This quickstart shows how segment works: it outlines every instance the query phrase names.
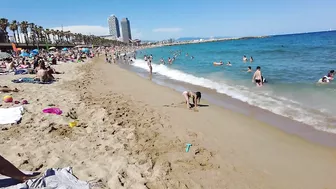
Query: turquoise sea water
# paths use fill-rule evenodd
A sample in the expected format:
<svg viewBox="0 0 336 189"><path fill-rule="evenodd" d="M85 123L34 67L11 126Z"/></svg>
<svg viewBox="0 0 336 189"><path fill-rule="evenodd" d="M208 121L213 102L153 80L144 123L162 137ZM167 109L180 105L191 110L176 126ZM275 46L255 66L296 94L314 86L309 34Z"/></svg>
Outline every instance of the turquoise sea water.
<svg viewBox="0 0 336 189"><path fill-rule="evenodd" d="M336 80L326 85L321 85L315 84L319 79L328 73L329 70L336 69L336 31L331 32L323 32L291 35L275 36L264 38L206 43L172 46L141 50L138 54L138 58L133 65L133 66L143 69L148 69L146 62L142 60L144 55L153 55L153 72L167 77L171 79L212 89L219 93L225 94L231 97L272 112L310 125L319 130L336 133ZM264 77L268 80L267 84L258 89L251 81L253 73L246 72L248 66L251 66L253 70L260 65ZM173 57L173 53L178 51L181 52L172 65L160 65L160 58L163 57L167 63L168 57ZM254 57L254 62L250 63L249 61L245 63L242 60L243 55ZM225 64L222 66L213 66L213 62L219 62L221 59ZM225 65L229 60L232 64L232 66ZM185 56L188 52L189 56ZM193 60L190 56L194 56Z"/></svg>

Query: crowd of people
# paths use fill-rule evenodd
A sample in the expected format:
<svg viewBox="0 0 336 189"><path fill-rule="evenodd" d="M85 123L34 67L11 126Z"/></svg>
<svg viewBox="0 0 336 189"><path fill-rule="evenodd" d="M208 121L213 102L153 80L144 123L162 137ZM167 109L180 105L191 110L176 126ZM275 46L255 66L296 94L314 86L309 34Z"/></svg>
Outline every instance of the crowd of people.
<svg viewBox="0 0 336 189"><path fill-rule="evenodd" d="M52 66L57 64L60 62L82 62L86 59L94 57L94 49L89 50L89 49L85 50L79 49L71 49L63 48L63 50L49 50L51 51L43 50L38 50L36 49L30 52L30 54L28 50L22 50L19 52L13 52L13 56L5 59L0 62L0 74L7 74L11 73L18 74L36 74L35 80L42 82L50 82L55 79L53 74L63 74L55 70Z"/></svg>

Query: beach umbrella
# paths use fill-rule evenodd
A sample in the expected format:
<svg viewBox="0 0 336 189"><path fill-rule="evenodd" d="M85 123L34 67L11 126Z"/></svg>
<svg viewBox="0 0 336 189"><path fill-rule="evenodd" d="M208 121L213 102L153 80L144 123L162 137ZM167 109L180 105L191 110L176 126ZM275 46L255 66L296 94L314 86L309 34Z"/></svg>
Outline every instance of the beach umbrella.
<svg viewBox="0 0 336 189"><path fill-rule="evenodd" d="M68 48L63 48L62 51L68 51Z"/></svg>
<svg viewBox="0 0 336 189"><path fill-rule="evenodd" d="M29 57L31 55L29 53L25 52L22 53L18 56L25 57Z"/></svg>
<svg viewBox="0 0 336 189"><path fill-rule="evenodd" d="M8 53L4 52L0 52L0 60L10 58L12 57L12 55Z"/></svg>
<svg viewBox="0 0 336 189"><path fill-rule="evenodd" d="M37 54L39 53L39 50L37 49L35 49L31 51L34 53Z"/></svg>
<svg viewBox="0 0 336 189"><path fill-rule="evenodd" d="M50 47L49 50L55 50L57 48L55 47Z"/></svg>

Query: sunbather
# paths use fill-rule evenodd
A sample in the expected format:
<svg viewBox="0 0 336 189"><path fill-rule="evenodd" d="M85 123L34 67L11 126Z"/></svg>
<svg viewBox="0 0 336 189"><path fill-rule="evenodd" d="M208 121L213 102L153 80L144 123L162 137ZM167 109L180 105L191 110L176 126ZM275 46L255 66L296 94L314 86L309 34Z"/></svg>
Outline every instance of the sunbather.
<svg viewBox="0 0 336 189"><path fill-rule="evenodd" d="M54 76L53 78L51 71L47 69L43 60L39 60L39 65L36 69L37 73L36 77L42 82L49 82L53 80L54 80Z"/></svg>
<svg viewBox="0 0 336 189"><path fill-rule="evenodd" d="M12 89L7 87L8 86L0 86L0 92L6 92L4 93L13 92L17 92L20 91L16 88Z"/></svg>

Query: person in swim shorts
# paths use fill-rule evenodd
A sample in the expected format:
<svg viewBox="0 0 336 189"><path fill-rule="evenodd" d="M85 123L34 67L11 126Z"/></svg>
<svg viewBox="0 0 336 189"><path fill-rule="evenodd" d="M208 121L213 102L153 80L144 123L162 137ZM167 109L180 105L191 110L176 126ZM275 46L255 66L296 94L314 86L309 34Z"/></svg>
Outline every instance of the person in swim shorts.
<svg viewBox="0 0 336 189"><path fill-rule="evenodd" d="M191 109L189 108L193 107L190 105L190 103L189 99L192 98L194 105L195 108L199 105L201 97L201 92L194 92L196 93L189 91L184 91L182 94L184 97L186 101L187 108Z"/></svg>
<svg viewBox="0 0 336 189"><path fill-rule="evenodd" d="M261 87L263 84L262 79L262 75L260 66L257 66L256 70L252 78L252 82L255 82L258 87Z"/></svg>

